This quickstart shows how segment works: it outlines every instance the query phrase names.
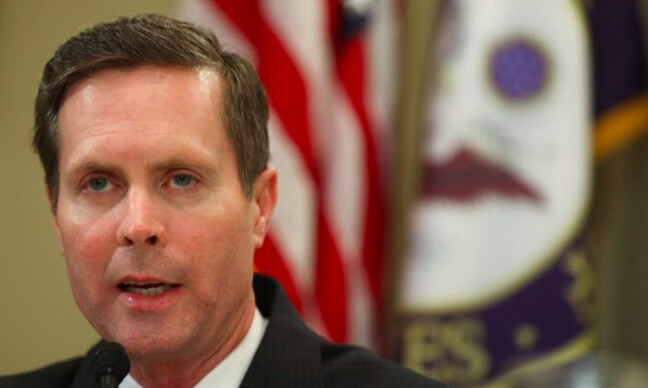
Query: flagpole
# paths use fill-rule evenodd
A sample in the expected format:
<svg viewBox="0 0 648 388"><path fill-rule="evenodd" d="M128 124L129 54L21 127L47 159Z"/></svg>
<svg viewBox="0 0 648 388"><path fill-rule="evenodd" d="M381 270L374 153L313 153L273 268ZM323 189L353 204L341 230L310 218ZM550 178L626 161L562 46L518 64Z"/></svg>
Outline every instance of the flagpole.
<svg viewBox="0 0 648 388"><path fill-rule="evenodd" d="M395 345L398 341L398 301L401 287L403 260L406 254L411 211L417 190L420 170L419 146L421 137L423 110L426 92L430 84L430 55L435 37L435 27L441 2L437 0L404 0L403 5L403 13L401 26L398 86L399 84L396 120L393 134L394 146L394 172L390 191L388 232L388 250L385 292L386 298L386 328L385 353L394 358Z"/></svg>

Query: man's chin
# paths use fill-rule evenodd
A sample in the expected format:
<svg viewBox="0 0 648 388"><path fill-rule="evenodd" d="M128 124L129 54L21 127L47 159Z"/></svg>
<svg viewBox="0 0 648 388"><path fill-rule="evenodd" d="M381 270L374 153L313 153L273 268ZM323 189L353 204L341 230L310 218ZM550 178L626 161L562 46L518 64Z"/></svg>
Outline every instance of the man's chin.
<svg viewBox="0 0 648 388"><path fill-rule="evenodd" d="M183 353L183 346L167 339L143 338L127 338L116 342L119 342L123 346L132 362L149 362L160 361L166 359L171 359Z"/></svg>
<svg viewBox="0 0 648 388"><path fill-rule="evenodd" d="M182 352L186 341L169 335L169 330L164 330L160 324L155 327L148 327L148 325L143 325L129 324L125 330L110 330L103 338L107 340L120 343L125 349L129 357L133 360L151 361L177 355Z"/></svg>

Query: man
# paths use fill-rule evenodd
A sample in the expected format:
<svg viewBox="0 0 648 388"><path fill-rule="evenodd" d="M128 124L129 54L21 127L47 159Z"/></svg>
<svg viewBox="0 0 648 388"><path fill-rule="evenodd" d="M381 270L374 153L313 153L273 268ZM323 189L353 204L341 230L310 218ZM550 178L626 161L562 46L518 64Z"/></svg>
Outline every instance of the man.
<svg viewBox="0 0 648 388"><path fill-rule="evenodd" d="M264 241L277 196L275 170L268 166L267 104L263 87L250 64L235 54L224 52L213 35L188 23L154 15L145 15L95 26L64 43L46 65L38 92L33 143L44 166L48 198L61 251L65 259L74 297L83 314L104 340L122 344L130 360L132 369L120 387L383 387L443 387L355 347L334 345L318 337L302 324L276 282L253 274L253 253ZM0 387L96 387L91 367L93 350L88 355L32 372L0 379Z"/></svg>

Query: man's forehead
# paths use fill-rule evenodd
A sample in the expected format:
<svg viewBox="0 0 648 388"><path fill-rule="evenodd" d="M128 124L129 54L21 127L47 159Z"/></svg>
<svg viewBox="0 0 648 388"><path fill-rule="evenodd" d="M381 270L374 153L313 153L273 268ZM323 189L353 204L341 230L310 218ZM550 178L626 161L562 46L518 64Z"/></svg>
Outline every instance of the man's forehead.
<svg viewBox="0 0 648 388"><path fill-rule="evenodd" d="M157 93L165 88L172 88L178 98L182 97L180 92L184 91L202 95L213 95L220 98L222 86L221 78L216 69L204 66L198 67L164 66L146 64L133 67L119 67L103 69L81 78L72 83L67 89L62 99L61 108L65 105L68 100L82 94L85 99L94 97L99 92L104 93L111 91L116 94L122 93L123 97L136 96L138 92L143 92L149 85L155 85Z"/></svg>
<svg viewBox="0 0 648 388"><path fill-rule="evenodd" d="M74 83L65 94L59 114L59 125L74 123L79 126L88 127L100 124L109 118L117 118L123 120L132 120L149 119L155 116L162 118L173 115L174 119L183 118L191 121L191 116L205 115L214 118L220 117L222 97L220 76L213 70L205 68L188 68L145 65L132 68L119 68L102 70ZM139 109L132 109L135 105Z"/></svg>

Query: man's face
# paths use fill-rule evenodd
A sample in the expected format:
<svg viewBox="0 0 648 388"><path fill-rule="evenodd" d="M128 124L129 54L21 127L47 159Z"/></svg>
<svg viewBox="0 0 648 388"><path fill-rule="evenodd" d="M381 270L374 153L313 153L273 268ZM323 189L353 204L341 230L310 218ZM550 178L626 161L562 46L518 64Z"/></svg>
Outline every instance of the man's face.
<svg viewBox="0 0 648 388"><path fill-rule="evenodd" d="M132 357L152 358L191 357L203 352L217 350L253 307L252 279L254 250L262 243L275 199L275 171L267 170L255 181L253 199L246 198L239 181L234 152L226 136L221 115L222 81L212 71L143 66L135 69L103 71L77 83L68 92L60 111L60 191L54 222L75 298L82 312L103 338L121 343Z"/></svg>

